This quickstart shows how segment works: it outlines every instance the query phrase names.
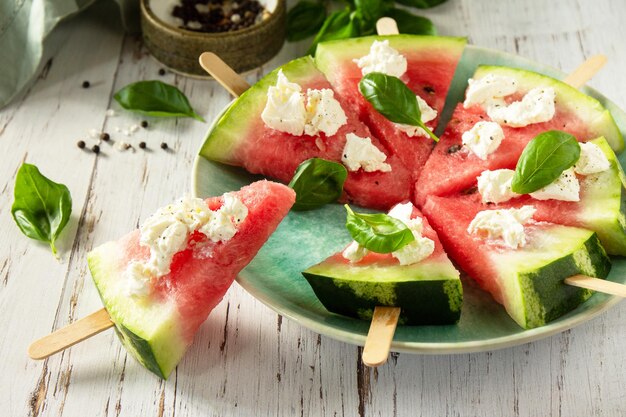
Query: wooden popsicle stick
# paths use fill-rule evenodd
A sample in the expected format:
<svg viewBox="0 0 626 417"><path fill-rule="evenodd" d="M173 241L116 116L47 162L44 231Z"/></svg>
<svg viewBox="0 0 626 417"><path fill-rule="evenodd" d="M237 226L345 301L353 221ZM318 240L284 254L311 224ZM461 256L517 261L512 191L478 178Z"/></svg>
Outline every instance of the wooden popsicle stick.
<svg viewBox="0 0 626 417"><path fill-rule="evenodd" d="M389 357L391 343L393 338L400 314L400 308L394 307L389 307L377 306L375 308L362 355L362 360L365 365L372 367L376 367L385 363Z"/></svg>
<svg viewBox="0 0 626 417"><path fill-rule="evenodd" d="M563 80L566 83L576 88L579 88L585 85L607 62L607 57L603 55L594 55L586 60Z"/></svg>
<svg viewBox="0 0 626 417"><path fill-rule="evenodd" d="M376 24L377 34L380 35L395 35L399 34L399 30L396 22L393 18L387 17L383 17L378 20Z"/></svg>
<svg viewBox="0 0 626 417"><path fill-rule="evenodd" d="M581 275L575 275L564 280L565 283L569 285L592 290L608 294L622 297L626 297L626 285L602 279Z"/></svg>
<svg viewBox="0 0 626 417"><path fill-rule="evenodd" d="M233 96L238 97L250 87L250 84L238 74L218 56L211 52L203 52L199 58L199 62L202 68L206 71L226 89Z"/></svg>
<svg viewBox="0 0 626 417"><path fill-rule="evenodd" d="M114 324L111 320L107 311L104 308L91 314L32 343L28 348L28 354L32 359L41 360L72 346L105 330L111 328Z"/></svg>

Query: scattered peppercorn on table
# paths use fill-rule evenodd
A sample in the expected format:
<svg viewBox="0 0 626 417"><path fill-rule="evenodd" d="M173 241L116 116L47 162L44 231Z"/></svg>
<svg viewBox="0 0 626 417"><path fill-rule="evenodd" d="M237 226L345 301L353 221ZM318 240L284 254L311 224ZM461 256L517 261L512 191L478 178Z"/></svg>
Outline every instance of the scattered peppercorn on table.
<svg viewBox="0 0 626 417"><path fill-rule="evenodd" d="M620 416L624 409L623 387L626 381L623 347L626 343L626 303L619 304L595 319L566 332L525 345L483 353L429 356L394 354L388 364L373 372L360 363L360 348L322 336L276 314L238 286L233 286L200 330L193 345L167 382L156 378L128 356L113 332L106 332L45 361L33 362L24 354L28 343L102 307L85 262L87 251L140 225L155 209L181 197L191 187L190 168L209 126L190 119L152 119L117 110L110 95L131 82L155 79L177 85L191 100L197 113L210 123L232 98L215 82L190 80L165 71L130 37L124 37L115 21L115 4L97 3L85 14L64 24L53 34L42 71L32 88L0 112L0 137L5 146L0 165L4 203L0 223L5 236L0 243L0 330L5 335L0 343L1 364L0 401L4 416L163 415L276 416L377 415L414 415L418 409L424 415L492 416L497 415L587 415ZM608 53L610 63L591 83L626 109L626 88L618 68L626 67L626 53L621 32L626 10L614 1L574 2L567 6L539 1L511 2L495 7L493 2L453 0L424 13L433 19L443 35L470 36L473 44L512 52L570 72L591 53ZM47 246L34 243L21 234L8 213L16 171L23 161L36 164L44 174L68 186L73 198L73 215L56 244L61 260L55 260ZM260 71L247 75L249 82L303 53L307 44L286 44L281 53ZM464 280L464 297L481 292Z"/></svg>

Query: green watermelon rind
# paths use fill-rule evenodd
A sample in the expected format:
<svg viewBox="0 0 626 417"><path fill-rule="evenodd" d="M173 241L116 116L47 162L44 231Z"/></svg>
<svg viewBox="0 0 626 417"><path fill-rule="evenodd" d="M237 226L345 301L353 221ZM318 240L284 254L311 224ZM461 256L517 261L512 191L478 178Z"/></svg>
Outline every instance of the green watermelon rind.
<svg viewBox="0 0 626 417"><path fill-rule="evenodd" d="M610 163L609 170L586 176L580 181L594 183L587 187L587 192L581 203L581 211L578 216L580 220L580 226L595 231L598 235L607 253L614 255L626 256L626 177L616 155L604 137L590 141L600 147Z"/></svg>
<svg viewBox="0 0 626 417"><path fill-rule="evenodd" d="M161 378L166 379L182 358L189 344L182 335L176 333L176 329L180 329L181 318L173 304L161 302L136 300L127 296L124 291L125 278L119 268L119 259L125 259L125 255L121 250L116 242L107 242L87 254L88 265L93 279L101 299L115 326L116 332L127 351L149 370ZM150 323L156 326L151 328Z"/></svg>
<svg viewBox="0 0 626 417"><path fill-rule="evenodd" d="M391 47L402 53L404 51L414 51L418 52L430 50L435 54L444 54L448 55L452 54L456 57L460 57L464 49L467 42L467 38L461 37L425 36L415 35L401 35L375 36L370 36L340 40L329 41L318 44L315 56L315 62L318 68L327 76L329 80L333 80L336 73L335 69L341 64L340 60L344 61L364 56L368 54L373 41L381 41L388 40Z"/></svg>
<svg viewBox="0 0 626 417"><path fill-rule="evenodd" d="M241 166L243 162L237 158L237 150L249 140L252 128L258 123L267 99L267 92L270 86L275 85L280 69L290 81L302 85L306 85L313 79L324 76L317 70L311 56L306 56L291 61L269 73L253 85L234 101L210 131L199 153L204 158L229 165Z"/></svg>
<svg viewBox="0 0 626 417"><path fill-rule="evenodd" d="M463 291L458 272L444 254L436 258L429 259L413 265L391 265L387 266L354 264L337 262L333 257L309 268L302 273L325 308L332 312L365 320L371 320L374 308L378 306L390 306L401 307L400 324L409 325L436 325L456 323L460 319Z"/></svg>
<svg viewBox="0 0 626 417"><path fill-rule="evenodd" d="M562 284L565 278L579 274L591 276L603 279L607 277L611 267L611 263L596 233L585 229L550 224L546 232L538 232L534 239L543 238L551 244L551 249L547 249L542 245L536 250L527 247L514 252L509 251L501 253L492 252L490 256L499 272L500 287L503 293L504 305L508 313L522 328L529 329L542 326L574 309L592 295L592 291Z"/></svg>
<svg viewBox="0 0 626 417"><path fill-rule="evenodd" d="M577 89L564 82L548 76L532 71L503 66L481 65L476 70L473 76L474 79L479 79L489 74L507 76L516 79L521 91L526 92L533 88L544 86L554 88L557 96L557 105L581 119L585 125L589 127L592 138L604 136L615 152L619 153L624 150L624 139L611 113L596 99L583 93Z"/></svg>

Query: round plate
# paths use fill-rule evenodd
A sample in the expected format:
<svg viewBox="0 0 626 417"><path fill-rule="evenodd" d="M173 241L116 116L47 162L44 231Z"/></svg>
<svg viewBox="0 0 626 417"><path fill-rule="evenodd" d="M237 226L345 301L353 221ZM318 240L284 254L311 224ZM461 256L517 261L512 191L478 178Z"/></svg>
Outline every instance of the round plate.
<svg viewBox="0 0 626 417"><path fill-rule="evenodd" d="M345 210L340 204L332 204L311 212L290 212L255 258L239 275L237 281L253 296L280 314L319 333L338 340L359 345L363 345L370 323L328 312L319 301L300 272L343 248L351 240L345 229ZM485 351L522 344L564 331L596 316L619 302L620 298L597 293L573 311L545 326L529 330L522 329L508 315L503 308L469 279L463 278L464 300L460 322L456 325L438 326L398 326L392 346L392 351L437 354ZM456 103L463 98L466 82L479 64L506 65L537 71L557 78L563 78L564 74L556 69L510 54L469 45L464 53L451 88L447 103ZM195 195L201 197L216 195L237 189L260 177L249 174L243 170L210 162L197 156L192 173L192 187ZM622 132L626 132L626 114L594 89L584 88L585 93L597 98L611 111ZM609 279L618 282L626 283L626 259L613 256L613 266ZM450 114L454 106L449 104L443 112ZM624 166L624 154L619 161Z"/></svg>

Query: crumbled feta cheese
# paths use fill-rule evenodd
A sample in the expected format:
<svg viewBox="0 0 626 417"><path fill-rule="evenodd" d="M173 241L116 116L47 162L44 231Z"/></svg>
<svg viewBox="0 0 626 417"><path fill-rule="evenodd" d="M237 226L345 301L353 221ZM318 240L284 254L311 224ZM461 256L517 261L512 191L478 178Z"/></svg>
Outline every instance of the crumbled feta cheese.
<svg viewBox="0 0 626 417"><path fill-rule="evenodd" d="M372 72L377 72L386 74L391 76L400 77L407 71L407 61L405 57L396 50L389 46L389 40L382 41L374 41L370 48L369 54L358 59L353 60L361 70L363 76Z"/></svg>
<svg viewBox="0 0 626 417"><path fill-rule="evenodd" d="M131 134L136 132L140 129L140 125L136 124L132 124L134 125L130 125L129 130Z"/></svg>
<svg viewBox="0 0 626 417"><path fill-rule="evenodd" d="M421 120L423 123L427 123L433 120L437 117L437 111L429 106L421 97L416 95L417 100L421 115ZM403 124L394 124L398 129L404 132L410 137L420 136L429 137L428 133L423 129L421 127Z"/></svg>
<svg viewBox="0 0 626 417"><path fill-rule="evenodd" d="M334 97L334 92L330 89L324 89L318 90L310 88L307 92L306 117L306 123L303 131L308 135L315 136L322 132L328 136L334 135L340 127L347 123L347 118L340 104Z"/></svg>
<svg viewBox="0 0 626 417"><path fill-rule="evenodd" d="M490 170L483 171L477 179L477 185L479 193L481 194L483 203L499 203L507 201L520 195L512 191L511 184L515 171L508 169L497 169L499 170L488 171Z"/></svg>
<svg viewBox="0 0 626 417"><path fill-rule="evenodd" d="M479 158L484 160L499 147L504 137L504 133L500 125L494 122L480 121L475 124L471 129L462 134L462 143L474 154Z"/></svg>
<svg viewBox="0 0 626 417"><path fill-rule="evenodd" d="M487 113L492 120L502 124L514 127L524 127L531 124L545 122L550 120L554 117L555 111L555 102L556 94L553 88L549 87L545 88L535 88L531 90L525 95L521 101L517 101L507 105L502 101L498 103L495 102L487 106Z"/></svg>
<svg viewBox="0 0 626 417"><path fill-rule="evenodd" d="M366 248L360 245L356 241L355 240L346 247L342 253L343 257L353 263L359 262L362 258L366 256L369 252Z"/></svg>
<svg viewBox="0 0 626 417"><path fill-rule="evenodd" d="M274 86L270 86L267 93L267 101L261 117L265 124L270 128L298 136L303 134L306 121L306 112L304 95L301 92L301 88L298 84L290 82L280 69L278 74L277 81Z"/></svg>
<svg viewBox="0 0 626 417"><path fill-rule="evenodd" d="M115 146L118 151L123 151L127 150L131 148L131 146L129 143L122 141L116 141L116 142Z"/></svg>
<svg viewBox="0 0 626 417"><path fill-rule="evenodd" d="M585 143L580 143L581 150L580 157L574 167L575 172L580 175L589 175L605 171L609 169L611 165L608 159L600 147L594 143L590 142Z"/></svg>
<svg viewBox="0 0 626 417"><path fill-rule="evenodd" d="M413 206L410 202L403 204L398 204L389 211L388 215L401 221L412 231L415 240L396 251L392 252L392 256L396 258L401 265L410 265L421 261L431 255L434 251L435 246L434 241L426 237L422 236L423 223L420 217L411 218L413 210Z"/></svg>
<svg viewBox="0 0 626 417"><path fill-rule="evenodd" d="M93 128L91 129L90 129L88 133L90 138L95 139L95 138L99 138L100 134L99 130Z"/></svg>
<svg viewBox="0 0 626 417"><path fill-rule="evenodd" d="M349 132L346 136L346 143L342 155L342 161L349 171L356 171L362 168L366 172L371 172L378 171L387 172L391 171L391 166L383 161L388 157L374 145L369 137L363 138Z"/></svg>
<svg viewBox="0 0 626 417"><path fill-rule="evenodd" d="M237 225L244 220L248 213L247 207L235 195L225 194L222 207L216 211L210 210L203 199L186 197L177 202L161 208L147 219L140 228L139 245L150 248L150 258L146 261L135 261L130 263L125 272L127 279L127 294L134 296L146 295L149 290L147 286L150 279L162 277L170 272L170 266L174 255L186 247L189 236L197 230L204 234L213 242L225 241L233 237L237 232Z"/></svg>
<svg viewBox="0 0 626 417"><path fill-rule="evenodd" d="M479 80L471 79L468 80L468 88L466 94L466 98L464 102L464 108L468 108L477 104L489 104L495 99L499 99L515 93L517 90L516 80L512 78L504 76L500 76L492 74L488 74Z"/></svg>
<svg viewBox="0 0 626 417"><path fill-rule="evenodd" d="M488 210L479 212L471 222L467 230L469 234L476 234L483 238L491 240L501 240L507 246L514 249L525 246L526 242L526 238L524 226L532 217L536 210L533 206L524 206L518 209L510 209Z"/></svg>
<svg viewBox="0 0 626 417"><path fill-rule="evenodd" d="M116 116L116 114L115 110L111 109L107 109L109 110L106 110L105 115L108 117L112 117Z"/></svg>
<svg viewBox="0 0 626 417"><path fill-rule="evenodd" d="M534 198L540 200L548 200L550 199L566 201L580 201L579 193L580 191L580 185L575 173L574 168L569 168L562 173L554 182L530 194Z"/></svg>

